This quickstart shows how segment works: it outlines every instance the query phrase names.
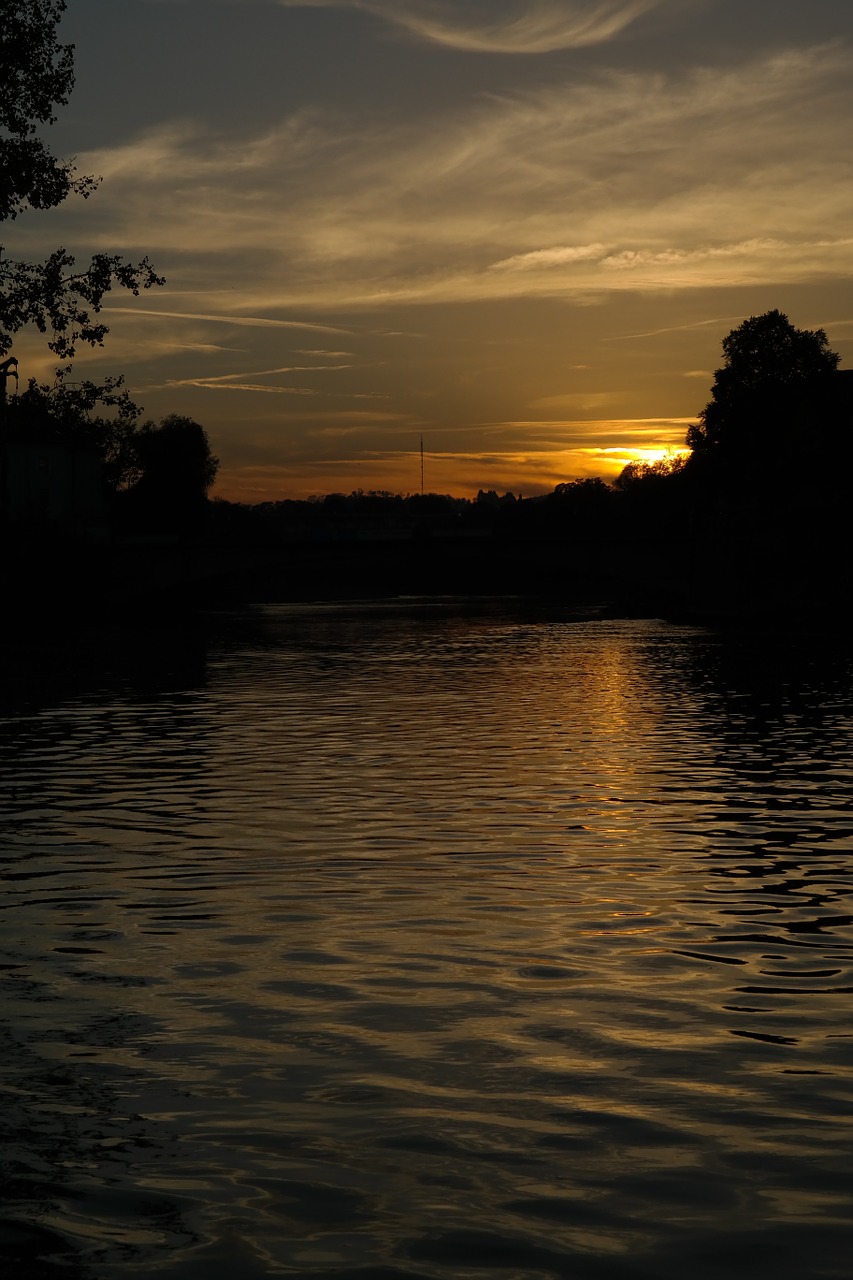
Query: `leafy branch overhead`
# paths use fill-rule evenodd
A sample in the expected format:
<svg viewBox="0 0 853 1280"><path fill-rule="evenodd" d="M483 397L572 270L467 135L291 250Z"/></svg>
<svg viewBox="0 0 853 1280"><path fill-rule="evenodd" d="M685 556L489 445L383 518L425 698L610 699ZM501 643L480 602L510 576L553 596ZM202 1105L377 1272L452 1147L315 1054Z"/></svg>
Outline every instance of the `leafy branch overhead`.
<svg viewBox="0 0 853 1280"><path fill-rule="evenodd" d="M57 159L38 135L39 127L54 123L56 106L65 106L74 84L73 45L58 43L57 28L66 6L65 0L0 0L0 177L0 222L12 221L25 212L53 208L73 194L88 198L100 182L90 175L78 175L73 163ZM43 262L31 262L8 257L0 244L0 356L9 351L15 334L28 325L52 336L47 346L62 359L73 358L78 343L100 345L109 329L97 319L105 297L114 286L133 292L164 283L147 258L134 265L116 255L96 254L87 268L75 271L75 257L60 247Z"/></svg>
<svg viewBox="0 0 853 1280"><path fill-rule="evenodd" d="M6 134L0 141L0 175L0 221L14 218L27 207L43 209L57 205L75 190L87 196L96 184L92 178L75 178L74 165L58 161L36 135L38 125L55 123L54 106L66 105L74 84L73 46L57 44L54 29L66 5L45 0L31 0L30 4L6 0L2 5L2 25L0 29L0 82L4 86L0 104L0 125Z"/></svg>
<svg viewBox="0 0 853 1280"><path fill-rule="evenodd" d="M120 256L99 254L92 258L90 266L84 271L72 272L76 260L64 249L56 249L45 262L34 263L12 260L0 255L0 354L5 354L11 347L15 334L31 323L42 333L52 332L48 347L61 359L71 359L75 355L77 344L102 345L109 327L97 318L105 296L115 284L138 296L140 290L165 283L146 257L138 264L127 263Z"/></svg>

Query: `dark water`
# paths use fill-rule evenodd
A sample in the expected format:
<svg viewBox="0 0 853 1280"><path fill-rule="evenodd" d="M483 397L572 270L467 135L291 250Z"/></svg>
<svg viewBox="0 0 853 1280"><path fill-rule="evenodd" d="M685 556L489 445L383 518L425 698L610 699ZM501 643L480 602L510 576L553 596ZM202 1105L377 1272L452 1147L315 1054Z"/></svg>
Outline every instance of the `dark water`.
<svg viewBox="0 0 853 1280"><path fill-rule="evenodd" d="M0 723L2 866L0 1041L4 1186L0 1255L31 1277L332 1277L526 1278L847 1277L853 1273L853 700L849 651L805 637L727 638L657 622L416 606L268 608L209 619L194 633L101 637L32 679L34 659L7 664L7 710Z"/></svg>

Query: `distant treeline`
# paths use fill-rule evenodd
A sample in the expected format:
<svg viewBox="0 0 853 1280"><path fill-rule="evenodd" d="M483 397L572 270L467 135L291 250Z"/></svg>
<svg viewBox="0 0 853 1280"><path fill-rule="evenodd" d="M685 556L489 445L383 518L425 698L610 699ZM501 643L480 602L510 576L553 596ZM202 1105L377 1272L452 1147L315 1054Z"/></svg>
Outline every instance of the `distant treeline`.
<svg viewBox="0 0 853 1280"><path fill-rule="evenodd" d="M823 331L798 330L778 311L744 321L723 341L724 365L716 371L711 398L688 433L685 453L650 464L632 463L610 484L599 478L566 480L546 495L526 497L481 490L474 500L433 493L401 495L378 489L245 505L206 497L219 465L201 425L178 415L139 425L138 412L120 388L61 387L59 393L34 386L8 402L3 441L88 451L99 460L103 484L101 525L117 545L151 537L211 548L225 562L228 549L252 562L282 566L298 580L322 589L323 575L402 590L425 584L431 589L560 591L601 586L619 593L683 603L695 613L851 604L850 466L853 431L853 373L841 373ZM95 400L113 410L108 417L93 413Z"/></svg>
<svg viewBox="0 0 853 1280"><path fill-rule="evenodd" d="M696 613L792 608L842 612L853 600L849 566L851 557L850 484L853 432L853 372L842 372L822 330L796 330L782 313L773 311L746 321L723 340L724 365L716 371L710 399L686 437L687 452L652 464L630 463L611 485L599 478L567 480L549 494L527 498L481 491L475 501L434 494L402 496L380 491L332 494L318 500L263 503L251 506L214 501L208 508L208 533L227 540L302 541L408 538L414 541L487 539L503 548L513 587L524 580L525 556L532 585L541 584L543 563L549 578L573 572L636 594L682 602Z"/></svg>

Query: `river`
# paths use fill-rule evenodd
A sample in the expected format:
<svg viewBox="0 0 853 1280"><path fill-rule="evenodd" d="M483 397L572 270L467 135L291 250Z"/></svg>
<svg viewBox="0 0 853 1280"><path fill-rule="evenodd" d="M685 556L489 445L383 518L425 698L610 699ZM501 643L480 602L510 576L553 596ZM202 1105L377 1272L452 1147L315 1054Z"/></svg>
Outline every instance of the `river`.
<svg viewBox="0 0 853 1280"><path fill-rule="evenodd" d="M509 601L416 600L366 604L268 605L80 639L7 656L0 738L2 1176L0 1255L34 1280L113 1280L134 1275L189 1280L296 1276L320 1280L541 1280L690 1280L846 1278L853 1272L853 653L842 643L803 635L730 633Z"/></svg>

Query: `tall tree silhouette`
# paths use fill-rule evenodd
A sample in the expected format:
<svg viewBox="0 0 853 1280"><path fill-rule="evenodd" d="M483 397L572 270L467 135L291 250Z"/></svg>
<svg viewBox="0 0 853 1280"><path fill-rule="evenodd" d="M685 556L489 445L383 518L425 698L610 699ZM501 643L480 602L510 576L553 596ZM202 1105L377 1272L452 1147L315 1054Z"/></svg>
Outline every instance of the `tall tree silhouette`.
<svg viewBox="0 0 853 1280"><path fill-rule="evenodd" d="M687 444L699 459L721 452L738 455L742 462L754 449L765 450L772 446L772 427L785 421L800 400L803 391L837 369L840 357L830 349L825 331L798 329L777 309L751 317L729 333L723 341L724 365L716 370L710 400L699 414L699 422L688 430Z"/></svg>
<svg viewBox="0 0 853 1280"><path fill-rule="evenodd" d="M797 329L782 312L775 310L747 319L723 340L724 365L716 371L711 397L686 439L692 451L682 474L694 552L690 573L714 601L747 613L757 608L778 609L783 601L804 609L838 594L849 558L847 483L850 451L849 412L845 379L837 372L840 356L830 348L824 329Z"/></svg>

